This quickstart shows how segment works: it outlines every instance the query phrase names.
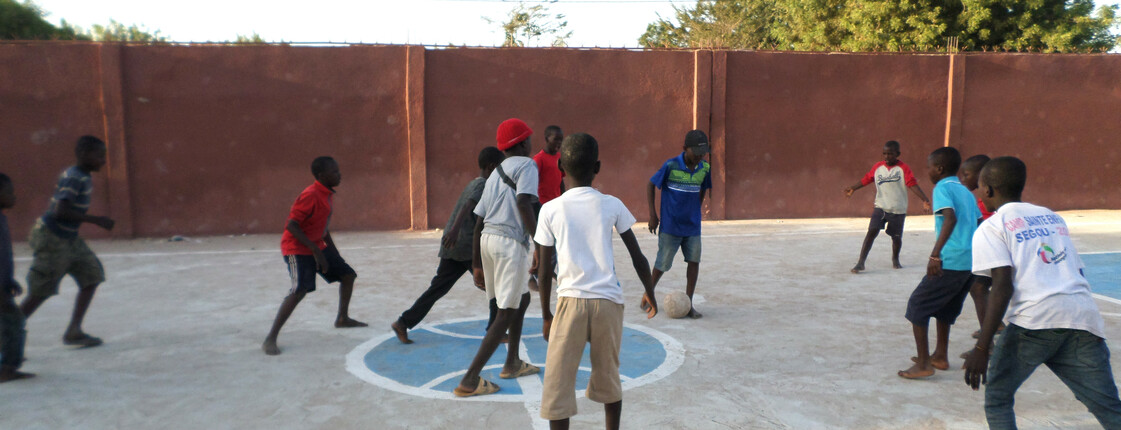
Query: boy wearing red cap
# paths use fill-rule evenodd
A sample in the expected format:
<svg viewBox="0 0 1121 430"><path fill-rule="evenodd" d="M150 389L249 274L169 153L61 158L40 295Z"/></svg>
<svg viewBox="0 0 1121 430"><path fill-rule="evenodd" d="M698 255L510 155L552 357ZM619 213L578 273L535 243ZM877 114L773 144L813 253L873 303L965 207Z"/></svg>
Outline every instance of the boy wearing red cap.
<svg viewBox="0 0 1121 430"><path fill-rule="evenodd" d="M512 118L505 121L497 128L497 148L505 152L506 158L488 179L474 212L477 216L473 240L473 271L475 284L485 288L489 299L495 299L499 309L463 379L453 391L456 396L463 397L490 394L500 390L497 385L481 377L480 373L501 342L503 335L508 332L507 358L499 377L505 380L538 373L540 368L520 360L519 345L524 316L530 302L528 283L532 251L530 235L536 230L536 220L532 205L537 196L539 179L536 163L529 157L531 129L521 120Z"/></svg>

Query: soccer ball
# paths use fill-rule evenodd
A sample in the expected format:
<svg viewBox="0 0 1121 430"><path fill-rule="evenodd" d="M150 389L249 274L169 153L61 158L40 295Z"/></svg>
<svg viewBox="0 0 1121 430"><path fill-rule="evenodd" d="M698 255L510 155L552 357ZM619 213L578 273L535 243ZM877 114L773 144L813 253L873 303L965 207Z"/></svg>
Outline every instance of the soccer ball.
<svg viewBox="0 0 1121 430"><path fill-rule="evenodd" d="M661 306L667 315L672 318L683 318L688 314L691 308L691 301L687 295L681 291L675 291L666 294L663 299Z"/></svg>

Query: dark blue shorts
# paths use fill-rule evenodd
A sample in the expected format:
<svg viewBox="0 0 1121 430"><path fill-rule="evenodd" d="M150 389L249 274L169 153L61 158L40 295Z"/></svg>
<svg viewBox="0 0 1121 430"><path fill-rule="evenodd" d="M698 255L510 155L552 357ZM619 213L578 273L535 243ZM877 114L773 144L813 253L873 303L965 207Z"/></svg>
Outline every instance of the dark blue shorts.
<svg viewBox="0 0 1121 430"><path fill-rule="evenodd" d="M964 301L970 290L974 276L968 271L943 270L942 276L935 277L925 276L909 298L905 317L914 324L918 326L927 326L931 317L952 325L961 312Z"/></svg>
<svg viewBox="0 0 1121 430"><path fill-rule="evenodd" d="M885 230L888 235L894 237L901 237L903 232L906 214L897 214L887 213L883 210L879 208L875 208L870 220L869 226L869 230Z"/></svg>
<svg viewBox="0 0 1121 430"><path fill-rule="evenodd" d="M316 291L316 281L315 277L317 273L328 283L338 282L347 275L357 275L341 256L336 248L328 246L323 252L329 268L326 273L318 272L314 256L310 255L290 255L284 256L284 260L287 265L292 284L289 294L304 293Z"/></svg>

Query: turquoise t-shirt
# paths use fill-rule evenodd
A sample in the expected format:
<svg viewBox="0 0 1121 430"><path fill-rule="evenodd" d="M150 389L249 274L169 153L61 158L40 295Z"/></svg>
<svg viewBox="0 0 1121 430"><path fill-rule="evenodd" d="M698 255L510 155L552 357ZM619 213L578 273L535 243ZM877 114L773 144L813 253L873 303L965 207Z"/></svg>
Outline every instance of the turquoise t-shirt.
<svg viewBox="0 0 1121 430"><path fill-rule="evenodd" d="M953 231L941 252L943 270L972 271L972 238L981 216L976 199L970 191L955 177L947 177L937 183L932 193L932 205L935 216L935 237L939 237L943 225L944 217L941 211L948 208L953 210L957 221Z"/></svg>

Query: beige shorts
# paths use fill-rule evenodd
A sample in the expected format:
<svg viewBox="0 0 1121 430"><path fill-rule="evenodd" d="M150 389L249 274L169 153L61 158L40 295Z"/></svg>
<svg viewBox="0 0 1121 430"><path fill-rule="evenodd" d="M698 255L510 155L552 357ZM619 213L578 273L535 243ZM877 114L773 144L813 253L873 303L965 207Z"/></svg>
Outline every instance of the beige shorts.
<svg viewBox="0 0 1121 430"><path fill-rule="evenodd" d="M60 281L69 274L80 287L95 286L105 281L105 275L101 262L80 237L67 239L58 236L38 222L30 232L29 244L33 252L33 259L30 271L27 276L28 295L38 297L48 297L58 294Z"/></svg>
<svg viewBox="0 0 1121 430"><path fill-rule="evenodd" d="M483 234L480 239L480 250L484 275L484 280L488 299L496 299L498 307L502 309L518 309L523 295L529 292L528 285L532 254L528 245L504 236L489 234Z"/></svg>
<svg viewBox="0 0 1121 430"><path fill-rule="evenodd" d="M577 412L575 384L585 344L590 343L591 376L585 393L588 399L606 404L622 401L622 392L619 365L624 306L605 299L583 299L567 297L559 297L551 327L545 366L541 411L541 417L548 420L558 420L573 417Z"/></svg>

